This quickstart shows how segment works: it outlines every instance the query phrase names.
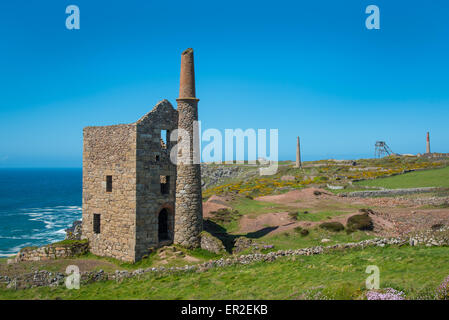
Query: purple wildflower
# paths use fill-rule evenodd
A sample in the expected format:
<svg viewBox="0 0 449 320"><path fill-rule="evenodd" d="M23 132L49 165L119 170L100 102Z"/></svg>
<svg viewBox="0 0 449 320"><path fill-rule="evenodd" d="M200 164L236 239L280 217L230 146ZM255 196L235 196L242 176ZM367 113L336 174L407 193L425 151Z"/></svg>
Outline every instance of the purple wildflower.
<svg viewBox="0 0 449 320"><path fill-rule="evenodd" d="M387 288L381 291L377 290L371 290L366 293L367 300L405 300L405 296L404 292L395 290L391 288Z"/></svg>
<svg viewBox="0 0 449 320"><path fill-rule="evenodd" d="M449 300L449 275L440 285L437 289L436 291L437 299L442 300Z"/></svg>

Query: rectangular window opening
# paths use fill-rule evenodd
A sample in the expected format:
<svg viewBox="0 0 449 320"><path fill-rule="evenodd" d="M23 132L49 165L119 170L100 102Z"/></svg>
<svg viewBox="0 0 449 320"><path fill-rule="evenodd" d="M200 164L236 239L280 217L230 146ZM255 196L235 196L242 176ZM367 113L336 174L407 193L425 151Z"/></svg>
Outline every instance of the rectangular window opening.
<svg viewBox="0 0 449 320"><path fill-rule="evenodd" d="M161 134L160 132L161 138L161 148L164 149L168 149L168 148L169 130L161 130Z"/></svg>
<svg viewBox="0 0 449 320"><path fill-rule="evenodd" d="M100 214L94 214L93 219L93 231L95 234L99 234L100 233L100 229L101 221L100 223L101 218Z"/></svg>
<svg viewBox="0 0 449 320"><path fill-rule="evenodd" d="M161 194L169 194L169 176L162 176L161 174L160 178Z"/></svg>
<svg viewBox="0 0 449 320"><path fill-rule="evenodd" d="M106 176L106 192L112 192L112 176Z"/></svg>

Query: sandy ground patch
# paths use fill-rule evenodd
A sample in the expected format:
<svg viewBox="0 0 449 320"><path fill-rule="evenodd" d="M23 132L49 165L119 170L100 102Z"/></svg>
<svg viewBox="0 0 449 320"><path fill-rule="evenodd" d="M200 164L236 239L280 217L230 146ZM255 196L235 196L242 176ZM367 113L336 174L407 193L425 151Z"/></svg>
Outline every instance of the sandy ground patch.
<svg viewBox="0 0 449 320"><path fill-rule="evenodd" d="M261 215L253 219L247 217L243 217L240 224L240 232L254 232L268 226L273 227L272 234L286 231L298 226L305 227L313 227L323 222L334 221L339 222L346 225L348 217L358 213L357 206L360 207L372 208L376 213L370 215L373 220L374 226L374 232L382 236L396 236L405 234L411 231L417 230L428 229L433 225L439 223L449 225L449 209L420 209L423 203L435 201L434 199L409 199L389 197L377 198L358 198L342 197L331 193L325 190L316 188L305 188L307 189L295 190L279 195L273 195L254 198L258 201L271 202L288 206L294 208L305 208L315 210L326 210L326 208L338 208L339 211L348 211L348 213L317 222L307 221L303 221L299 222L289 217L287 212L271 213Z"/></svg>
<svg viewBox="0 0 449 320"><path fill-rule="evenodd" d="M210 217L212 215L209 213L217 211L220 209L231 209L231 208L227 203L227 199L224 197L213 195L207 201L203 203L203 217L206 218Z"/></svg>
<svg viewBox="0 0 449 320"><path fill-rule="evenodd" d="M403 208L391 208L387 209L379 210L379 215L386 220L391 222L394 226L395 234L404 235L415 231L429 229L436 224L440 224L449 225L449 209L425 209Z"/></svg>

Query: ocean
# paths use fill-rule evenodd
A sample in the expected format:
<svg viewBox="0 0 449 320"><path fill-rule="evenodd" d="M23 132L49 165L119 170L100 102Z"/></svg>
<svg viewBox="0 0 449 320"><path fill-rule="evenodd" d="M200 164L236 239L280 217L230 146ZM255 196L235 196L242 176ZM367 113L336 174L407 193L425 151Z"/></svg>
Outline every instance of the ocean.
<svg viewBox="0 0 449 320"><path fill-rule="evenodd" d="M76 169L0 169L0 257L5 257L16 253L22 248L28 246L39 246L65 239L65 229L71 226L73 221L81 219L82 213L82 168Z"/></svg>

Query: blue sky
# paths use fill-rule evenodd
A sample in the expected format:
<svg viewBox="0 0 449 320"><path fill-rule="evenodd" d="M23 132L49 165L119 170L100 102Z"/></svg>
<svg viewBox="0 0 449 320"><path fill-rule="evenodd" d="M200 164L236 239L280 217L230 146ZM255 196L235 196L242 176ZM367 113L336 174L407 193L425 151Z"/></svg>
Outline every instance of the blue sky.
<svg viewBox="0 0 449 320"><path fill-rule="evenodd" d="M430 130L433 152L449 152L449 80L449 29L447 1L356 0L334 1L147 1L92 1L76 0L68 1L31 0L0 2L0 167L80 167L82 158L82 127L134 122L161 100L167 98L175 105L178 92L180 54L185 48L194 47L200 120L204 129L211 128L279 128L279 159L294 159L296 136L300 135L305 159L373 157L375 140L385 140L396 153L425 152L425 133ZM381 14L381 30L365 29L365 7L371 3L379 6ZM65 29L65 7L71 4L79 5L81 13L81 30Z"/></svg>

